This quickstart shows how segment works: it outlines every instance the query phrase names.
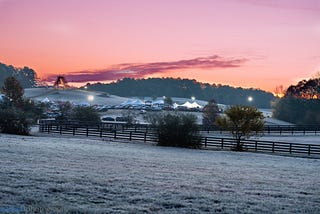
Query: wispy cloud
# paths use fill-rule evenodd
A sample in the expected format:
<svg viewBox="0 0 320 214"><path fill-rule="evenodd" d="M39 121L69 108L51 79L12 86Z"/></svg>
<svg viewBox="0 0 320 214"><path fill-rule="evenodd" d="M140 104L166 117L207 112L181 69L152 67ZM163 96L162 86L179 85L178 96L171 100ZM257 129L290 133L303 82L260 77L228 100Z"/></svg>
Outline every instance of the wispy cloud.
<svg viewBox="0 0 320 214"><path fill-rule="evenodd" d="M140 78L145 77L149 75L159 73L163 73L175 70L200 69L206 69L210 70L215 69L239 67L245 63L248 59L236 59L232 58L227 59L214 54L213 56L204 57L200 57L192 59L175 61L165 62L141 63L127 63L111 66L105 69L97 70L88 70L73 72L66 74L65 76L69 81L76 82L99 81L106 81L115 80L127 77L134 78ZM55 76L50 76L45 80L50 81L55 80Z"/></svg>

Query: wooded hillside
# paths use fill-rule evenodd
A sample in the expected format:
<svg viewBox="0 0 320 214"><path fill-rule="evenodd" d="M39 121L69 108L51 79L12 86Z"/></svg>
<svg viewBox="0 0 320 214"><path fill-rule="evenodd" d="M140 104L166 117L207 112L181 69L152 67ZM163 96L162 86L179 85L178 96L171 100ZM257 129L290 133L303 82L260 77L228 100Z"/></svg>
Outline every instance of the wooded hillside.
<svg viewBox="0 0 320 214"><path fill-rule="evenodd" d="M253 105L260 108L270 108L271 101L275 99L272 93L257 89L249 88L251 89L237 88L225 85L220 85L196 82L196 80L167 78L159 78L139 79L125 78L109 84L95 83L97 84L88 84L87 86L89 90L101 91L116 95L127 97L135 96L140 97L163 97L161 96L190 98L193 96L201 100L209 100L213 98L219 103L230 105L242 104L243 105ZM254 99L250 102L247 100L250 95Z"/></svg>

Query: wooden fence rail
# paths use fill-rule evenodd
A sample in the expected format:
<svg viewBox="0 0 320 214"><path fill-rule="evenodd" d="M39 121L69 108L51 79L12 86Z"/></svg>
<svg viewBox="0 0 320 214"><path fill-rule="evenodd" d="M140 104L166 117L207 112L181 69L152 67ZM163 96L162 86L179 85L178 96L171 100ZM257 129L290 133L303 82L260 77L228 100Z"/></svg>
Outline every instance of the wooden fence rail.
<svg viewBox="0 0 320 214"><path fill-rule="evenodd" d="M288 135L289 134L293 135L294 134L302 134L304 135L309 134L320 135L320 125L266 125L264 128L264 134L278 134L282 135L284 134ZM135 124L129 125L124 122L109 122L91 123L85 122L87 123L81 123L74 121L69 121L67 122L63 122L63 125L68 126L85 127L89 126L92 127L107 128L119 130L143 131L147 132L155 128L148 124ZM222 132L220 133L227 131L215 126L205 127L199 124L199 130L203 132ZM51 125L56 126L62 124L59 121L46 119L43 119L39 121L40 126Z"/></svg>
<svg viewBox="0 0 320 214"><path fill-rule="evenodd" d="M137 140L147 142L158 142L158 139L156 133L153 129L142 130L129 128L130 129L115 129L111 127L105 126L87 126L81 125L79 126L67 124L42 124L39 128L39 132L52 133L56 133L61 135L86 136L86 137L93 136L102 138L119 139L130 140L128 141ZM242 140L243 146L245 151L256 152L282 154L295 155L307 157L320 158L320 145L279 142L255 140ZM202 137L202 148L206 149L227 150L231 150L235 147L236 143L233 138L211 137Z"/></svg>

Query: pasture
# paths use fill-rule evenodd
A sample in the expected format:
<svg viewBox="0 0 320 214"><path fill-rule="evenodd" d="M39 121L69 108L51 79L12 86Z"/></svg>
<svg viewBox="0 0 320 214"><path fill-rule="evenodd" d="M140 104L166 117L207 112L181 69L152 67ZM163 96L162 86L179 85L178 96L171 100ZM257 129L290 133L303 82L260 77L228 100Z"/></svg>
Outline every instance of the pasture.
<svg viewBox="0 0 320 214"><path fill-rule="evenodd" d="M40 213L140 213L289 213L320 213L320 180L319 176L320 160L316 159L298 158L240 152L194 150L188 149L159 147L142 143L122 143L84 138L44 137L30 137L10 135L0 135L0 142L0 211L7 211L14 210L18 213L28 213L36 211Z"/></svg>

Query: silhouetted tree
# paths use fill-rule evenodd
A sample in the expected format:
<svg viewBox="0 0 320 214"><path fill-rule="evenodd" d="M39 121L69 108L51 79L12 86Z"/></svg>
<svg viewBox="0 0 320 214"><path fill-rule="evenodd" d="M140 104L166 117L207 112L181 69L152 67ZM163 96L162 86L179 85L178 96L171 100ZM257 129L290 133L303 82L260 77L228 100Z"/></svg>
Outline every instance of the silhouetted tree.
<svg viewBox="0 0 320 214"><path fill-rule="evenodd" d="M36 74L35 71L27 67L20 68L16 68L10 65L7 65L0 63L0 87L2 87L4 83L4 80L9 77L15 77L20 83L23 88L28 88L35 87L37 84L38 79Z"/></svg>
<svg viewBox="0 0 320 214"><path fill-rule="evenodd" d="M23 97L24 91L19 82L16 78L12 77L8 77L4 82L4 86L2 87L2 91L7 99L14 105L16 106L21 105L23 101Z"/></svg>
<svg viewBox="0 0 320 214"><path fill-rule="evenodd" d="M285 96L288 97L292 97L310 99L320 99L320 78L315 78L317 79L312 79L299 81L297 85L293 85L289 86L286 92Z"/></svg>

